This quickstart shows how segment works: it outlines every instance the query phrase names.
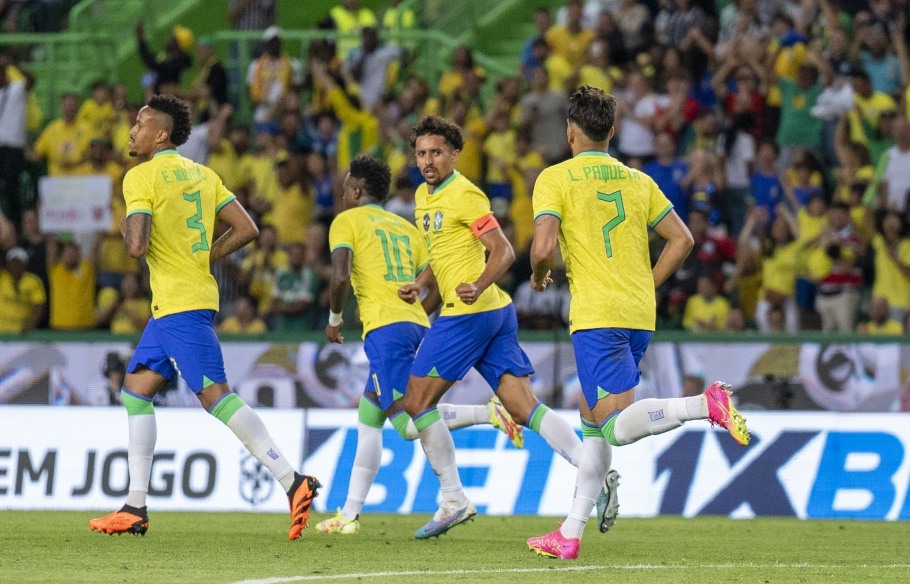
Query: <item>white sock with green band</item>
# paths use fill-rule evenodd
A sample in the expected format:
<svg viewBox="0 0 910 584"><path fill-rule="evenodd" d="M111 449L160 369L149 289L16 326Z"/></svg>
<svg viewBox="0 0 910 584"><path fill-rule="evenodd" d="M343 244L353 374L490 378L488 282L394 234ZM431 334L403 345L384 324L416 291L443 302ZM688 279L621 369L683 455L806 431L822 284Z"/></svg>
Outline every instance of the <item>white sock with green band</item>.
<svg viewBox="0 0 910 584"><path fill-rule="evenodd" d="M420 440L428 460L440 480L440 488L444 501L458 505L467 500L458 474L455 458L454 442L448 429L442 421L437 408L431 408L414 417L414 422L419 431Z"/></svg>
<svg viewBox="0 0 910 584"><path fill-rule="evenodd" d="M564 458L571 464L577 467L582 456L582 443L573 429L564 419L544 405L539 403L532 411L526 426L543 437L553 450Z"/></svg>
<svg viewBox="0 0 910 584"><path fill-rule="evenodd" d="M271 471L286 492L293 486L295 472L294 469L280 451L259 416L235 393L228 393L223 397L211 408L210 413L224 423L235 434L254 457Z"/></svg>
<svg viewBox="0 0 910 584"><path fill-rule="evenodd" d="M660 434L679 427L686 421L708 419L707 404L704 395L682 398L656 399L643 399L633 403L608 422L612 423L613 445L629 444L648 436ZM609 439L610 435L604 434Z"/></svg>
<svg viewBox="0 0 910 584"><path fill-rule="evenodd" d="M121 399L128 413L129 438L128 445L129 487L126 504L138 508L146 506L146 502L157 435L156 419L154 413L154 407L151 399L121 389Z"/></svg>
<svg viewBox="0 0 910 584"><path fill-rule="evenodd" d="M593 437L586 435L583 441L582 453L577 475L575 493L570 511L566 519L560 528L561 535L568 538L581 538L587 521L594 506L610 467L612 455L611 446L602 436Z"/></svg>
<svg viewBox="0 0 910 584"><path fill-rule="evenodd" d="M489 408L485 405L457 405L441 403L436 406L443 422L449 430L453 430L476 425L491 423L490 419ZM406 432L403 437L408 440L416 440L419 436L417 427L410 419L406 427Z"/></svg>
<svg viewBox="0 0 910 584"><path fill-rule="evenodd" d="M378 472L382 454L382 430L367 425L361 422L358 427L357 447L350 478L346 500L342 510L342 516L348 520L356 519L361 511L370 488L373 483Z"/></svg>

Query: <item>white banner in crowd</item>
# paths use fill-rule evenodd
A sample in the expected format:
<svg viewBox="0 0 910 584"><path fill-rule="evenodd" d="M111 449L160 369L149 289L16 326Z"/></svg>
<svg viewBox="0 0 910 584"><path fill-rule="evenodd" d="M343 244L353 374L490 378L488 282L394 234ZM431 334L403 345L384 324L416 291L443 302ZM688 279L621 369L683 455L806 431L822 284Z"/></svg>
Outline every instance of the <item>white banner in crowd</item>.
<svg viewBox="0 0 910 584"><path fill-rule="evenodd" d="M807 518L910 520L910 414L864 414L749 412L748 419L753 438L749 448L739 447L725 431L711 430L706 422L693 422L680 429L613 450L613 466L621 475L621 515L628 517L717 515L744 518L756 516L788 516ZM126 416L122 409L4 406L0 408L0 509L114 509L121 505L127 492ZM199 409L158 409L158 440L148 505L155 510L233 511L244 510L287 512L286 497L267 471L250 458L228 429ZM565 515L571 503L576 471L536 435L526 430L525 449L515 449L504 434L487 425L453 431L458 467L466 492L482 514ZM314 504L317 513L330 512L344 503L356 446L356 411L312 409L259 412L284 453L325 485ZM405 441L387 424L383 431L383 461L363 512L432 514L437 506L438 482L417 441ZM578 413L559 411L574 427L578 430Z"/></svg>
<svg viewBox="0 0 910 584"><path fill-rule="evenodd" d="M42 231L49 233L69 232L82 233L109 230L112 222L110 205L112 193L112 181L110 176L104 175L42 177L39 182L40 208L40 222Z"/></svg>
<svg viewBox="0 0 910 584"><path fill-rule="evenodd" d="M642 376L636 397L681 397L685 390L700 392L706 383L719 378L733 384L739 405L746 409L820 410L880 412L900 411L902 391L910 395L910 344L772 344L761 342L726 343L652 343L641 363ZM302 407L355 408L368 378L368 365L361 342L348 342L343 345L314 343L226 342L222 344L227 378L239 394L252 406L284 408ZM43 343L11 342L0 345L0 403L106 405L110 403L108 385L118 392L119 379L104 377L112 362L125 365L133 352L130 343ZM576 409L581 393L570 342L530 342L521 344L534 364L533 388L542 401L559 408ZM482 377L473 370L443 398L450 403L485 403L492 393ZM198 402L182 381L160 398L163 405L194 406Z"/></svg>

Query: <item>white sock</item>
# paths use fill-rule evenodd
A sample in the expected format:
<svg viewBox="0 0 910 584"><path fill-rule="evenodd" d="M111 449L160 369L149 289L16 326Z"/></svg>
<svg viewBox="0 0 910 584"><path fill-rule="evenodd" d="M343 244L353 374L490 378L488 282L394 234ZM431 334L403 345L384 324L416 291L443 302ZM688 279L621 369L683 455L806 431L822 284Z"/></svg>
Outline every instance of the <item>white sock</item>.
<svg viewBox="0 0 910 584"><path fill-rule="evenodd" d="M610 468L612 454L610 445L604 438L584 437L582 453L577 475L575 493L570 511L565 521L560 528L561 534L567 538L581 538L587 521L595 505L604 481Z"/></svg>
<svg viewBox="0 0 910 584"><path fill-rule="evenodd" d="M447 427L441 419L434 422L419 432L419 437L427 458L439 479L442 496L444 501L453 504L460 504L466 501L466 497L464 493L456 465L454 443Z"/></svg>
<svg viewBox="0 0 910 584"><path fill-rule="evenodd" d="M490 424L489 411L486 405L457 405L441 403L436 406L447 429L452 430L480 424ZM408 440L414 440L418 438L419 434L413 420L408 421L405 438Z"/></svg>
<svg viewBox="0 0 910 584"><path fill-rule="evenodd" d="M125 504L139 508L146 506L146 500L149 487L150 477L157 434L155 414L149 415L128 415L129 435L128 448L129 490Z"/></svg>
<svg viewBox="0 0 910 584"><path fill-rule="evenodd" d="M540 436L544 438L553 450L564 458L572 465L578 467L582 454L582 443L573 429L563 418L551 410L547 410L541 420L537 432Z"/></svg>
<svg viewBox="0 0 910 584"><path fill-rule="evenodd" d="M345 504L342 510L342 516L348 520L356 519L361 511L370 488L378 472L382 454L382 430L360 423L358 423L358 432L357 447Z"/></svg>
<svg viewBox="0 0 910 584"><path fill-rule="evenodd" d="M686 421L708 419L707 403L703 395L683 398L657 399L645 399L635 402L618 414L614 427L614 434L618 443L622 445L632 443L646 436L660 434L679 427Z"/></svg>
<svg viewBox="0 0 910 584"><path fill-rule="evenodd" d="M285 491L289 490L293 484L295 474L294 469L280 451L260 418L249 406L245 404L232 415L226 424L256 459L270 470Z"/></svg>

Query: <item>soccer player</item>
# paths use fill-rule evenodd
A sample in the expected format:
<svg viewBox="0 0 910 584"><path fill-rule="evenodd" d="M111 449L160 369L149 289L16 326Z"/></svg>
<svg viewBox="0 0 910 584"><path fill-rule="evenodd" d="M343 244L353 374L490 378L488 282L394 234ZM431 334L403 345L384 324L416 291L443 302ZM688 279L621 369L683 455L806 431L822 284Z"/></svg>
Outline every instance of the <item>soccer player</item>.
<svg viewBox="0 0 910 584"><path fill-rule="evenodd" d="M422 304L405 303L397 295L398 286L412 281L427 266L426 249L420 235L412 224L398 216L382 209L379 205L388 195L391 178L388 164L362 155L353 160L343 184L343 198L348 209L335 218L329 232L333 270L330 286L330 312L326 335L331 342L343 342L341 314L351 283L354 289L364 326L364 347L370 363L370 377L360 402L358 416L358 441L346 502L336 515L317 524L317 530L324 533L355 534L359 529L359 515L370 487L378 472L382 453L382 428L387 417L402 437L411 440L418 438L416 427L401 407L414 357L429 325L427 313L435 309L439 301L434 279L430 279L431 289ZM522 427L514 422L496 398L486 405L460 405L438 404L447 427L453 429L478 424L490 423L506 433L516 447L523 447Z"/></svg>
<svg viewBox="0 0 910 584"><path fill-rule="evenodd" d="M152 288L152 314L129 364L121 395L129 420L128 460L130 480L126 503L120 510L88 522L92 530L110 534L119 533L145 534L149 524L146 502L157 432L152 399L164 383L180 374L206 410L233 431L252 455L271 471L288 495L291 513L290 540L297 539L307 523L311 503L320 485L316 478L298 474L277 447L260 418L228 387L220 346L212 323L219 304L217 284L210 272L210 262L224 257L256 238L258 231L252 220L214 172L179 155L174 149L186 141L191 130L187 104L176 97L155 95L140 111L129 137L130 154L146 159L126 174L123 187L127 213L120 226L128 252L133 258L147 258ZM212 242L216 216L230 227Z"/></svg>
<svg viewBox="0 0 910 584"><path fill-rule="evenodd" d="M534 187L535 233L531 251L532 288L543 291L551 282L550 270L558 238L572 293L569 325L584 399L579 406L582 422L583 444L573 503L566 521L554 533L528 539L528 547L542 555L565 559L577 559L581 535L611 463L611 445L619 446L682 426L685 421L706 419L727 429L738 443L748 445L749 435L744 419L733 406L728 385L715 381L701 396L634 401L634 389L641 375L637 367L655 329L655 289L677 269L693 247L693 238L653 179L618 162L606 153L614 131L616 100L599 89L583 86L569 98L567 138L574 158L543 170ZM652 269L649 259L648 226L668 242Z"/></svg>
<svg viewBox="0 0 910 584"><path fill-rule="evenodd" d="M416 162L426 182L416 190L416 223L428 249L429 267L399 289L399 296L408 302L416 302L419 292L435 274L442 299L441 314L426 334L415 359L404 400L404 409L413 419L428 459L440 481L443 502L431 520L414 534L419 539L437 536L475 516L477 510L465 495L456 468L453 439L436 406L441 396L473 367L485 378L514 420L540 434L554 450L577 467L582 444L569 424L538 401L532 391L529 377L534 368L517 342L517 317L510 297L495 284L515 260L514 250L500 228L484 193L454 169L464 141L458 126L431 115L415 126L410 144L415 150Z"/></svg>

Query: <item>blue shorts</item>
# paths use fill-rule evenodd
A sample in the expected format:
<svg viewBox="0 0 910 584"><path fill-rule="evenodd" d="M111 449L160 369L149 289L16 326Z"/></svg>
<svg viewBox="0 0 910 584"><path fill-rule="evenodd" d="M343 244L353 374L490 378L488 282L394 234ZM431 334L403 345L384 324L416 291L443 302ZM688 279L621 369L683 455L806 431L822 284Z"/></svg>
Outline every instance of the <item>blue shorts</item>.
<svg viewBox="0 0 910 584"><path fill-rule="evenodd" d="M192 310L149 320L126 370L130 374L141 368L147 368L158 373L170 381L174 381L179 373L193 392L198 393L213 383L226 383L222 352L214 328L215 310Z"/></svg>
<svg viewBox="0 0 910 584"><path fill-rule="evenodd" d="M433 323L417 353L411 373L419 377L435 376L449 381L461 380L473 366L494 390L498 389L500 377L507 372L518 377L534 374L531 362L518 343L517 334L518 327L515 307L511 304L500 309L465 315L441 316Z"/></svg>
<svg viewBox="0 0 910 584"><path fill-rule="evenodd" d="M599 399L608 394L618 394L623 393L637 386L640 378L639 363L653 335L653 331L623 328L601 328L588 330L577 331L571 335L580 384L588 407L593 409Z"/></svg>
<svg viewBox="0 0 910 584"><path fill-rule="evenodd" d="M371 330L365 337L364 348L370 364L370 376L366 383L365 392L375 392L381 409L386 410L398 399L405 394L410 373L417 350L427 331L426 327L410 322L397 322Z"/></svg>

